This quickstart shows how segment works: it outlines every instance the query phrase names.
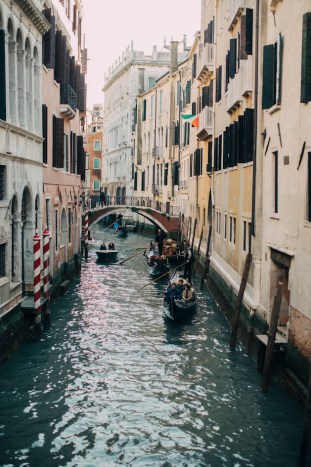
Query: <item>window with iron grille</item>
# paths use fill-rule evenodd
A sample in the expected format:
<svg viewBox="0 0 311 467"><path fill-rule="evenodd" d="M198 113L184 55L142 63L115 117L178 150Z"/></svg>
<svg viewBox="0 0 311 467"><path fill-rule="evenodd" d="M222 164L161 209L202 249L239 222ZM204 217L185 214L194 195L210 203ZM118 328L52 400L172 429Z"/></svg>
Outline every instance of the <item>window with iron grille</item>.
<svg viewBox="0 0 311 467"><path fill-rule="evenodd" d="M4 243L5 244L0 244L0 277L4 277L6 274L6 269L5 265L6 259L6 244Z"/></svg>
<svg viewBox="0 0 311 467"><path fill-rule="evenodd" d="M0 200L2 200L6 199L6 180L7 176L6 171L6 166L4 165L0 165Z"/></svg>

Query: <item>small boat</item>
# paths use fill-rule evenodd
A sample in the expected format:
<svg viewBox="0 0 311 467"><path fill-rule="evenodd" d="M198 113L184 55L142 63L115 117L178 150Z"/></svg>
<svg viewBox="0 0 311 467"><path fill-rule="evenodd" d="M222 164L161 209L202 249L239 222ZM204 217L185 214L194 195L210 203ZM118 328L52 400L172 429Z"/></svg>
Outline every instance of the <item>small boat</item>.
<svg viewBox="0 0 311 467"><path fill-rule="evenodd" d="M120 227L117 231L116 229L116 236L119 238L126 238L128 235L127 229L123 226L124 227Z"/></svg>
<svg viewBox="0 0 311 467"><path fill-rule="evenodd" d="M171 239L165 239L164 243L163 244L163 254L166 255L168 260L171 265L176 266L179 264L183 263L184 259L184 256L180 253L179 248L177 245L176 241L175 241Z"/></svg>
<svg viewBox="0 0 311 467"><path fill-rule="evenodd" d="M189 319L196 311L196 295L192 287L193 298L189 300L171 298L169 299L164 298L164 315L168 318L174 321L183 321ZM178 278L170 282L171 283L177 283ZM184 278L184 286L187 282Z"/></svg>
<svg viewBox="0 0 311 467"><path fill-rule="evenodd" d="M118 254L118 251L116 250L97 250L96 253L99 261L106 261L115 260Z"/></svg>
<svg viewBox="0 0 311 467"><path fill-rule="evenodd" d="M156 277L160 276L164 274L170 270L170 265L167 259L164 255L160 256L158 250L155 246L151 246L150 250L147 255L145 255L147 258L147 269L149 273L152 277Z"/></svg>

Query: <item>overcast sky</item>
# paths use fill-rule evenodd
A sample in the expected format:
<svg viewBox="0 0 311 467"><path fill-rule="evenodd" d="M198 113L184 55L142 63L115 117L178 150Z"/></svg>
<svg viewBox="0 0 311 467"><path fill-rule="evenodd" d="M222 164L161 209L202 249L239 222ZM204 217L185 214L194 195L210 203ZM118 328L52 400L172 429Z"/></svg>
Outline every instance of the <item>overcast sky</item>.
<svg viewBox="0 0 311 467"><path fill-rule="evenodd" d="M103 94L102 89L104 82L104 74L115 60L119 57L133 39L135 50L143 50L150 55L154 44L161 49L165 36L168 44L171 39L181 41L184 33L188 39L188 45L192 45L195 32L200 29L200 8L201 0L84 0L84 28L86 44L89 59L87 79L88 87L88 110L95 103L103 103Z"/></svg>

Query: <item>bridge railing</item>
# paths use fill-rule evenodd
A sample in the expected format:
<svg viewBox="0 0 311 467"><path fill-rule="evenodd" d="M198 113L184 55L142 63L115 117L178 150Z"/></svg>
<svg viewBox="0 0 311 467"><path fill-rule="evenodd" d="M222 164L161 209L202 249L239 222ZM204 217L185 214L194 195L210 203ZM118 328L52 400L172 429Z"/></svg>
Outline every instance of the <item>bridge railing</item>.
<svg viewBox="0 0 311 467"><path fill-rule="evenodd" d="M135 207L144 207L152 209L166 214L170 216L177 217L180 212L180 206L172 206L169 201L164 203L147 197L123 196L106 196L106 200L105 203L102 203L102 207L106 206Z"/></svg>

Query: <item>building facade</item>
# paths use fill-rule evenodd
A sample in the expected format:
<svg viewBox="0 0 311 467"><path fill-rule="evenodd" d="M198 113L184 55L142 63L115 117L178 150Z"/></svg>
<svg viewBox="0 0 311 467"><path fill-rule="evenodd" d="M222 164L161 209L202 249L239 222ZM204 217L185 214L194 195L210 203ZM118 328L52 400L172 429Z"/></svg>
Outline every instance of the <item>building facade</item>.
<svg viewBox="0 0 311 467"><path fill-rule="evenodd" d="M131 196L134 192L134 140L136 105L139 86L139 69L144 68L144 81L142 89L147 90L155 84L156 79L168 71L170 63L170 54L167 50L159 51L155 45L151 55L146 55L142 52L133 50L133 46L130 47L108 72L103 90L105 94L104 109L104 133L102 186L108 196ZM186 56L185 50L181 55L180 61Z"/></svg>
<svg viewBox="0 0 311 467"><path fill-rule="evenodd" d="M103 106L100 104L95 104L91 112L91 123L88 125L86 151L87 155L86 174L86 184L88 188L88 193L90 205L93 207L105 201L105 196L101 190L102 168L102 154L103 132Z"/></svg>
<svg viewBox="0 0 311 467"><path fill-rule="evenodd" d="M26 294L33 292L33 237L37 228L41 233L43 192L42 153L42 123L41 114L42 92L42 78L41 74L42 62L42 36L51 28L41 11L39 1L20 1L10 2L5 0L0 3L0 174L0 317L9 326L10 314L19 305ZM21 313L18 313L16 320L21 319Z"/></svg>
<svg viewBox="0 0 311 467"><path fill-rule="evenodd" d="M74 256L79 254L82 216L82 207L84 195L85 165L85 157L83 136L84 122L86 114L86 88L85 84L86 64L85 60L86 54L82 42L82 24L83 17L82 2L76 0L72 5L66 1L49 0L45 2L43 13L51 26L50 30L44 37L44 48L42 72L43 90L43 103L42 110L44 143L42 152L43 170L43 185L44 189L42 226L50 231L50 271L53 289L69 274L74 271Z"/></svg>

